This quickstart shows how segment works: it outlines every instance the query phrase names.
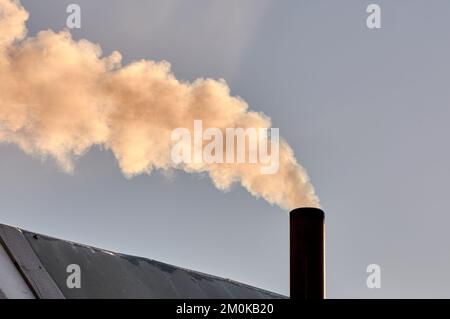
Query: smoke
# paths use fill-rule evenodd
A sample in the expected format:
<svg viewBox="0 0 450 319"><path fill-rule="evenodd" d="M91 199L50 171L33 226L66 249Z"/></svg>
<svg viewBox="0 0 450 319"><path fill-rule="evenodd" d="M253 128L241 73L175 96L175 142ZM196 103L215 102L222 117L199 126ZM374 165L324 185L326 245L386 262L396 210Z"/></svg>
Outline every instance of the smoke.
<svg viewBox="0 0 450 319"><path fill-rule="evenodd" d="M263 114L247 110L248 106L240 97L230 96L229 88L223 80L199 79L191 83L177 80L171 72L169 63L142 60L121 67L121 54L116 52L104 57L99 46L86 40L74 41L68 31L54 32L50 30L39 32L36 37L27 37L25 23L29 15L17 0L0 0L0 143L13 143L28 154L42 158L53 157L64 171L73 171L74 160L96 145L113 152L123 173L128 177L158 169L166 170L179 169L194 173L207 173L217 188L225 191L234 183L239 183L253 195L264 199L285 209L307 206L319 207L317 197L305 171L296 161L293 151L285 141L280 142L279 171L272 175L261 175L259 164L202 163L188 164L175 164L171 159L171 132L178 127L192 128L195 119L202 119L204 127L229 128L267 128L271 126L270 119Z"/></svg>

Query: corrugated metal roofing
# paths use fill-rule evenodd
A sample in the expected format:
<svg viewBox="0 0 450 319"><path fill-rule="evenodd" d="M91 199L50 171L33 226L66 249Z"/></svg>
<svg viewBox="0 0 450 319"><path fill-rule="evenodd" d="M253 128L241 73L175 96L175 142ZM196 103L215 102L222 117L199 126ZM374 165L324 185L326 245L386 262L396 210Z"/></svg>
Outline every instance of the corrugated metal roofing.
<svg viewBox="0 0 450 319"><path fill-rule="evenodd" d="M233 281L181 268L156 261L144 258L115 253L92 247L53 238L7 226L0 225L0 238L13 258L20 258L14 261L25 268L20 270L38 297L45 298L189 298L217 298L232 299L247 298L251 299L270 298L285 298L287 297ZM69 288L66 283L69 274L66 267L71 264L79 265L81 272L81 288Z"/></svg>

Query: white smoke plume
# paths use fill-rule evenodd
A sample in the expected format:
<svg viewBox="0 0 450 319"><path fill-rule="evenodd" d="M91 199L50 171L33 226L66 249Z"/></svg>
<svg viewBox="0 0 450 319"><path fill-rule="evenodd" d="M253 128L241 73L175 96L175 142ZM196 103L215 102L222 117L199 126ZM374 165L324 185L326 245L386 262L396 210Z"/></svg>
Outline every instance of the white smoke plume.
<svg viewBox="0 0 450 319"><path fill-rule="evenodd" d="M292 150L286 142L281 141L279 171L272 175L261 175L258 164L192 164L175 165L171 159L171 131L178 127L192 128L194 120L201 119L205 127L228 128L240 127L267 128L271 125L269 118L261 113L249 111L246 103L238 97L230 96L229 88L223 80L199 79L191 83L180 81L171 73L169 63L144 60L121 66L121 55L117 51L103 58L100 46L85 40L74 41L68 31L54 32L50 30L39 32L36 37L27 37L25 22L29 15L17 0L0 0L0 143L14 143L28 154L42 158L53 157L66 172L72 171L74 160L85 153L95 144L113 152L125 177L149 172L155 169L181 169L188 172L207 172L217 188L225 191L234 183L239 183L253 195L264 199L285 209L308 206L319 207L318 201L305 170L297 163Z"/></svg>

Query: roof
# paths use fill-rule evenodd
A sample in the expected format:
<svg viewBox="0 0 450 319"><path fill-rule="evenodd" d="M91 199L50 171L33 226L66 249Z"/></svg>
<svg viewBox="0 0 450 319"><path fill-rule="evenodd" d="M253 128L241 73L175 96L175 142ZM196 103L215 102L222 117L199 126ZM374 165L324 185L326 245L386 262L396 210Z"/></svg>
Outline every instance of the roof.
<svg viewBox="0 0 450 319"><path fill-rule="evenodd" d="M13 227L0 224L0 265L2 269L0 276L0 298L135 298L176 298L237 299L246 298L251 299L288 298L278 294L230 280L186 269L149 259L117 253L54 238ZM67 267L74 264L78 265L80 270L80 288L68 288L67 281L71 273L67 271Z"/></svg>

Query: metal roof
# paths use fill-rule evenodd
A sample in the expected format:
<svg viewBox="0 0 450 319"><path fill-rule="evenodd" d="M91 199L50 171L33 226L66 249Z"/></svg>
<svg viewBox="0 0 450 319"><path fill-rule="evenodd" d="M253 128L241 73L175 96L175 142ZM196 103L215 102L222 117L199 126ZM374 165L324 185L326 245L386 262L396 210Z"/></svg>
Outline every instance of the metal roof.
<svg viewBox="0 0 450 319"><path fill-rule="evenodd" d="M43 298L176 298L191 298L236 299L247 298L252 299L287 298L284 296L230 280L186 269L144 258L115 253L97 248L58 239L0 224L0 242L17 270L15 277L17 282L24 281L13 287L4 283L13 277L11 272L0 272L0 298L32 297ZM67 266L75 263L80 267L81 288L69 288L66 282L68 277ZM24 282L31 292L23 291L21 295L16 289L25 290ZM0 257L6 260L4 252Z"/></svg>

